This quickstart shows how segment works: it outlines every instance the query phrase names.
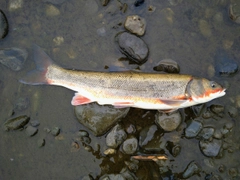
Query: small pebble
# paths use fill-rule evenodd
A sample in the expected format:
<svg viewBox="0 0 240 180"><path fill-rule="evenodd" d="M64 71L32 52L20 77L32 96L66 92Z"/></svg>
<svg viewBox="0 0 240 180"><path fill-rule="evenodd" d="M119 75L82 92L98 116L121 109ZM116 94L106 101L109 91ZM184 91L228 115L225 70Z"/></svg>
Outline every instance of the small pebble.
<svg viewBox="0 0 240 180"><path fill-rule="evenodd" d="M38 129L37 128L32 126L28 126L26 129L26 132L27 136L31 137L35 135L38 131Z"/></svg>
<svg viewBox="0 0 240 180"><path fill-rule="evenodd" d="M31 120L30 122L31 126L36 127L40 125L40 122L37 120Z"/></svg>
<svg viewBox="0 0 240 180"><path fill-rule="evenodd" d="M109 148L105 150L104 153L106 155L112 155L116 154L116 150L112 148Z"/></svg>
<svg viewBox="0 0 240 180"><path fill-rule="evenodd" d="M168 73L179 73L180 71L179 64L178 66L177 62L171 59L163 59L165 60L162 60L157 64L158 65L154 67L153 70L158 71L162 71Z"/></svg>
<svg viewBox="0 0 240 180"><path fill-rule="evenodd" d="M60 132L60 128L56 127L53 127L51 131L51 133L53 136L57 136Z"/></svg>
<svg viewBox="0 0 240 180"><path fill-rule="evenodd" d="M45 144L45 139L39 139L37 142L38 147L43 147Z"/></svg>
<svg viewBox="0 0 240 180"><path fill-rule="evenodd" d="M142 36L145 33L146 23L145 19L137 15L131 15L133 16L128 16L126 19L125 23L124 24L125 29L126 29L132 33L138 35L138 36Z"/></svg>

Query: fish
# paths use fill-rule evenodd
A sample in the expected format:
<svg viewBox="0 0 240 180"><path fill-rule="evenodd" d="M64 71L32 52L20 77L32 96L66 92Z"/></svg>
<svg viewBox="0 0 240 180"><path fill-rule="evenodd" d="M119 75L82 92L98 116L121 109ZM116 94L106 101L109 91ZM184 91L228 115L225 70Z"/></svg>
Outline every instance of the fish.
<svg viewBox="0 0 240 180"><path fill-rule="evenodd" d="M19 81L22 83L32 85L40 85L45 84L50 85L61 86L75 91L75 95L72 99L71 104L75 106L96 102L100 105L111 105L117 108L125 108L129 107L154 110L170 111L174 111L180 108L184 108L199 104L205 103L214 99L225 95L225 91L226 89L216 82L190 75L178 74L165 74L141 72L130 71L112 72L105 72L89 71L65 69L59 66L37 45L34 45L34 60L36 65L36 69L30 72Z"/></svg>

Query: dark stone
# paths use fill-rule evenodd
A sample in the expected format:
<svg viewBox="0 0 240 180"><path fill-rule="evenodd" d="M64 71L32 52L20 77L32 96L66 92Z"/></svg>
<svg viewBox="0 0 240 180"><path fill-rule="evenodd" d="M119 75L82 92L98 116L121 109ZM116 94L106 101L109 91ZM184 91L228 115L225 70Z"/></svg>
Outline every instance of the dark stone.
<svg viewBox="0 0 240 180"><path fill-rule="evenodd" d="M14 109L18 111L22 111L28 108L29 104L29 102L28 98L20 97L22 98L19 98L15 104L15 105Z"/></svg>
<svg viewBox="0 0 240 180"><path fill-rule="evenodd" d="M189 163L187 167L184 171L183 175L182 175L184 179L190 178L192 176L199 173L201 170L200 166L195 162L193 161Z"/></svg>
<svg viewBox="0 0 240 180"><path fill-rule="evenodd" d="M22 69L23 67L24 62L25 62L28 55L27 51L23 49L15 48L8 48L0 50L0 63L1 63L9 68L14 71L18 71Z"/></svg>
<svg viewBox="0 0 240 180"><path fill-rule="evenodd" d="M140 38L136 36L126 32L120 32L122 33L118 33L116 37L116 41L118 44L121 52L125 55L131 60L139 64L144 64L142 63L146 62L148 55L149 52L148 47L144 41Z"/></svg>
<svg viewBox="0 0 240 180"><path fill-rule="evenodd" d="M168 73L179 73L180 71L179 64L178 66L177 62L171 59L163 59L165 60L161 60L158 64L158 65L153 68L153 70L158 71L162 71Z"/></svg>
<svg viewBox="0 0 240 180"><path fill-rule="evenodd" d="M1 9L0 12L0 39L3 39L8 34L8 30L9 28L7 19L5 15Z"/></svg>
<svg viewBox="0 0 240 180"><path fill-rule="evenodd" d="M215 70L217 74L217 75L224 76L230 76L235 74L238 70L238 65L234 59L228 54L223 50L219 49L221 50L218 50L215 56Z"/></svg>
<svg viewBox="0 0 240 180"><path fill-rule="evenodd" d="M24 115L23 116L19 116L8 120L4 123L4 126L5 130L16 130L22 128L29 122L30 118L28 116Z"/></svg>
<svg viewBox="0 0 240 180"><path fill-rule="evenodd" d="M144 0L136 0L134 4L136 7L137 7L143 4L144 2Z"/></svg>

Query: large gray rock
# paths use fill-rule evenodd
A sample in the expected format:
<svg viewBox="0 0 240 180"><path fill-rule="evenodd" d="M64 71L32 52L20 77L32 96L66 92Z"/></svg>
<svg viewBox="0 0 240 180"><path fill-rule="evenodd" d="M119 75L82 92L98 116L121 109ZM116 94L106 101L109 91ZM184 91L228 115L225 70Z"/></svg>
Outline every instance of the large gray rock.
<svg viewBox="0 0 240 180"><path fill-rule="evenodd" d="M99 136L104 134L105 133L113 126L123 117L128 113L129 109L130 108L114 108L113 106L109 106L107 105L101 106L96 103L91 103L89 104L77 106L75 108L75 113L78 120L78 121L92 131L95 136Z"/></svg>

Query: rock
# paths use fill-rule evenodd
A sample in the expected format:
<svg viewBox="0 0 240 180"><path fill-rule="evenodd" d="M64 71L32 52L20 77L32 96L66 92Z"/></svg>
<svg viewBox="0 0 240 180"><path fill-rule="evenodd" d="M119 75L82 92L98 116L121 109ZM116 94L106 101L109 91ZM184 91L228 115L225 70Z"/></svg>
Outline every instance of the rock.
<svg viewBox="0 0 240 180"><path fill-rule="evenodd" d="M14 48L8 48L0 50L0 63L1 63L9 68L14 71L18 71L22 69L23 67L24 62L25 62L28 55L27 51L23 49L16 48L12 47Z"/></svg>
<svg viewBox="0 0 240 180"><path fill-rule="evenodd" d="M105 150L104 153L106 155L112 155L116 154L116 149L110 148L109 148Z"/></svg>
<svg viewBox="0 0 240 180"><path fill-rule="evenodd" d="M162 71L168 73L179 73L180 71L179 64L178 66L177 62L171 59L163 59L165 60L162 60L157 64L158 65L154 67L153 70L158 71Z"/></svg>
<svg viewBox="0 0 240 180"><path fill-rule="evenodd" d="M179 144L175 144L172 142L168 141L166 145L167 150L168 150L173 157L175 157L179 155L181 151L181 146Z"/></svg>
<svg viewBox="0 0 240 180"><path fill-rule="evenodd" d="M112 148L116 148L127 138L127 134L126 133L121 126L122 125L117 124L108 134L106 137L106 143L108 147Z"/></svg>
<svg viewBox="0 0 240 180"><path fill-rule="evenodd" d="M156 125L150 125L152 126L147 126L143 129L140 131L139 136L139 145L142 149L145 153L145 151L149 153L159 153L164 149L165 149L166 144L166 140L163 138L164 132L163 130L159 129L158 129Z"/></svg>
<svg viewBox="0 0 240 180"><path fill-rule="evenodd" d="M149 52L148 47L144 41L138 37L134 35L130 34L126 32L122 32L116 35L118 36L115 37L121 52L125 55L131 60L139 64L144 64L142 63L146 62Z"/></svg>
<svg viewBox="0 0 240 180"><path fill-rule="evenodd" d="M7 19L5 15L1 9L0 12L0 39L1 39L5 38L8 33L9 28Z"/></svg>
<svg viewBox="0 0 240 180"><path fill-rule="evenodd" d="M211 105L210 108L211 112L212 112L216 114L223 113L224 111L224 106L215 104Z"/></svg>
<svg viewBox="0 0 240 180"><path fill-rule="evenodd" d="M52 17L60 15L60 12L58 8L53 5L49 4L46 6L46 15L50 17Z"/></svg>
<svg viewBox="0 0 240 180"><path fill-rule="evenodd" d="M23 4L23 0L10 0L9 3L9 11L12 11L22 8Z"/></svg>
<svg viewBox="0 0 240 180"><path fill-rule="evenodd" d="M25 97L22 97L16 100L18 101L15 103L15 105L14 109L18 111L22 111L28 108L29 104L29 99Z"/></svg>
<svg viewBox="0 0 240 180"><path fill-rule="evenodd" d="M53 136L57 136L60 132L60 128L56 127L54 127L51 129L51 133Z"/></svg>
<svg viewBox="0 0 240 180"><path fill-rule="evenodd" d="M45 144L45 139L39 139L37 142L38 147L43 147Z"/></svg>
<svg viewBox="0 0 240 180"><path fill-rule="evenodd" d="M199 134L199 136L206 140L209 140L213 135L215 131L216 130L212 127L204 127Z"/></svg>
<svg viewBox="0 0 240 180"><path fill-rule="evenodd" d="M64 43L64 38L62 36L58 36L54 38L53 41L56 46L59 46Z"/></svg>
<svg viewBox="0 0 240 180"><path fill-rule="evenodd" d="M32 137L30 136L34 136L38 131L38 129L37 128L32 126L28 126L26 129L26 132L27 136Z"/></svg>
<svg viewBox="0 0 240 180"><path fill-rule="evenodd" d="M227 108L227 112L231 118L234 118L238 116L238 109L232 106L227 106L226 110Z"/></svg>
<svg viewBox="0 0 240 180"><path fill-rule="evenodd" d="M213 137L217 139L221 139L223 136L222 132L220 131L222 130L216 129L213 135Z"/></svg>
<svg viewBox="0 0 240 180"><path fill-rule="evenodd" d="M128 16L126 19L125 23L124 24L125 29L126 29L132 33L137 35L140 36L144 35L146 26L146 22L145 19L140 17L141 16L135 15L131 15L133 16Z"/></svg>
<svg viewBox="0 0 240 180"><path fill-rule="evenodd" d="M216 52L215 59L215 63L214 61L215 67L215 69L216 75L225 76L230 76L235 74L238 70L238 65L234 59L223 50L221 49L220 49Z"/></svg>
<svg viewBox="0 0 240 180"><path fill-rule="evenodd" d="M163 130L168 131L173 131L177 129L177 128L180 124L182 120L181 113L180 115L179 111L175 111L175 112L169 114L165 113L158 112L156 115L155 119L155 123L160 126Z"/></svg>
<svg viewBox="0 0 240 180"><path fill-rule="evenodd" d="M198 23L200 31L204 37L210 37L212 35L211 28L209 24L206 20L201 19L200 21L199 19L199 23Z"/></svg>
<svg viewBox="0 0 240 180"><path fill-rule="evenodd" d="M77 136L82 137L89 137L89 133L87 131L83 130L79 130L77 133Z"/></svg>
<svg viewBox="0 0 240 180"><path fill-rule="evenodd" d="M220 140L214 139L211 141L207 141L203 140L199 141L200 148L202 152L205 156L212 157L216 157L219 153L222 145L222 141Z"/></svg>
<svg viewBox="0 0 240 180"><path fill-rule="evenodd" d="M4 123L4 126L5 130L16 130L22 128L29 122L30 118L28 116L24 115L23 116L19 116L8 120Z"/></svg>
<svg viewBox="0 0 240 180"><path fill-rule="evenodd" d="M31 120L30 122L31 126L36 127L40 125L40 122L37 120Z"/></svg>
<svg viewBox="0 0 240 180"><path fill-rule="evenodd" d="M188 126L185 130L185 135L187 138L191 138L196 137L201 130L202 130L202 126L203 126L201 122L193 120Z"/></svg>
<svg viewBox="0 0 240 180"><path fill-rule="evenodd" d="M231 20L238 24L240 24L240 3L236 1L234 3L230 4L229 9L229 16Z"/></svg>
<svg viewBox="0 0 240 180"><path fill-rule="evenodd" d="M136 151L138 147L138 140L134 137L127 139L123 142L123 147L122 145L123 151L127 154L134 154Z"/></svg>
<svg viewBox="0 0 240 180"><path fill-rule="evenodd" d="M195 162L193 161L189 163L187 167L184 171L182 177L185 179L187 179L194 175L199 173L201 170L200 166Z"/></svg>
<svg viewBox="0 0 240 180"><path fill-rule="evenodd" d="M136 0L134 3L135 6L137 7L143 4L144 2L144 0Z"/></svg>
<svg viewBox="0 0 240 180"><path fill-rule="evenodd" d="M158 129L156 125L153 125L146 127L143 129L141 131L139 135L139 145L142 147L146 145L153 139L154 135Z"/></svg>
<svg viewBox="0 0 240 180"><path fill-rule="evenodd" d="M96 103L91 103L86 105L76 106L75 109L75 114L79 122L85 126L92 131L95 136L99 136L104 134L105 133L117 122L128 113L129 109L130 108L115 108L112 106L104 105L106 106L101 106Z"/></svg>
<svg viewBox="0 0 240 180"><path fill-rule="evenodd" d="M110 0L101 0L102 7L103 6L107 6Z"/></svg>
<svg viewBox="0 0 240 180"><path fill-rule="evenodd" d="M103 37L107 35L106 30L104 27L100 27L102 28L97 29L97 33L98 35Z"/></svg>

